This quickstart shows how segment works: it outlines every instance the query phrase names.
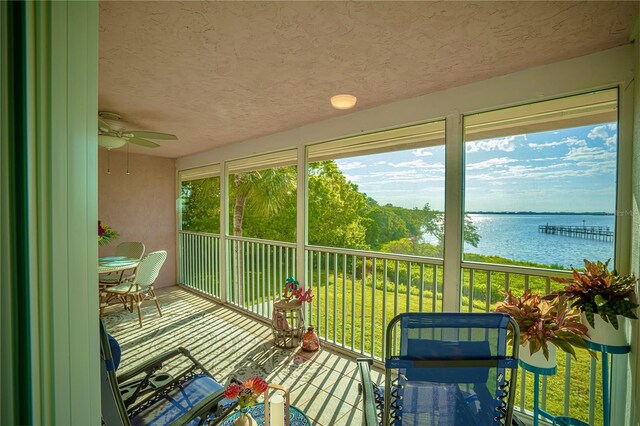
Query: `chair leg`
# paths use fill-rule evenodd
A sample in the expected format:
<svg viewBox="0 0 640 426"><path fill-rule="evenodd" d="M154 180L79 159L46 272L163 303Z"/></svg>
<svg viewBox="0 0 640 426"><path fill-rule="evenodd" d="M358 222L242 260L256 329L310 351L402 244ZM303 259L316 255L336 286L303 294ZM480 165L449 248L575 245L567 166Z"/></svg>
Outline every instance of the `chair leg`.
<svg viewBox="0 0 640 426"><path fill-rule="evenodd" d="M137 310L138 314L139 322L140 327L142 327L142 318L141 307L141 303L142 303L140 299L138 299L136 305L137 303ZM133 304L133 298L132 300L132 306Z"/></svg>
<svg viewBox="0 0 640 426"><path fill-rule="evenodd" d="M149 292L153 298L153 299L155 303L160 316L161 318L162 316L162 312L160 306L160 305L152 288Z"/></svg>

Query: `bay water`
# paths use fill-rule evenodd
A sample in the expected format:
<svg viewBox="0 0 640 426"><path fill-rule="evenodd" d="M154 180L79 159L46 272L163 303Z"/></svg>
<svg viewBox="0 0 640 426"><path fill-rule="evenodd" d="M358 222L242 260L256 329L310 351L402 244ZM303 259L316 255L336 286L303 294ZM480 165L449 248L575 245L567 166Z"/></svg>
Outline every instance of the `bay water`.
<svg viewBox="0 0 640 426"><path fill-rule="evenodd" d="M502 257L514 260L533 262L548 265L553 264L579 268L583 267L583 259L605 261L614 256L614 241L604 241L540 233L538 229L538 225L579 226L608 226L610 230L614 231L615 215L547 214L526 214L522 213L496 214L487 214L469 214L481 238L477 248L465 243L464 248L465 253L472 253Z"/></svg>

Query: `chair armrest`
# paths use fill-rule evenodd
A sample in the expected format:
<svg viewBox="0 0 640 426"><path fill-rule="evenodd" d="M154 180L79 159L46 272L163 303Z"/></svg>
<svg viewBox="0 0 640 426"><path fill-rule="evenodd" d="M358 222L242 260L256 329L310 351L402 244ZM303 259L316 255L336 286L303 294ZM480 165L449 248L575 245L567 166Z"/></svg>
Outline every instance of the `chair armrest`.
<svg viewBox="0 0 640 426"><path fill-rule="evenodd" d="M357 361L361 381L360 388L362 396L363 426L378 426L378 418L376 412L376 403L373 385L371 378L371 365L373 364L373 360L368 358L359 358Z"/></svg>
<svg viewBox="0 0 640 426"><path fill-rule="evenodd" d="M164 353L142 363L133 370L118 376L117 380L119 384L123 383L127 381L141 373L156 369L161 368L163 363L168 360L177 356L184 355L200 368L201 366L191 355L188 350L182 347L177 348ZM206 374L210 375L208 371L203 369Z"/></svg>

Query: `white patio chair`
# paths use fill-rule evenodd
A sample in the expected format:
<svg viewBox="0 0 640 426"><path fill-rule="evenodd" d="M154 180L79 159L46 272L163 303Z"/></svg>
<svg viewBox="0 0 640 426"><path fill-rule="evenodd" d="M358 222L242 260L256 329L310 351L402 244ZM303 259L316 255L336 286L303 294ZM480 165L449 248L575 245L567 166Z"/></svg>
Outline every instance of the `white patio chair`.
<svg viewBox="0 0 640 426"><path fill-rule="evenodd" d="M114 256L120 256L140 260L145 252L145 245L141 242L121 242L116 248ZM134 278L136 269L134 269L128 273L125 273L125 271L106 274L102 274L99 278L99 282L102 286L119 284L120 282L129 281Z"/></svg>
<svg viewBox="0 0 640 426"><path fill-rule="evenodd" d="M167 256L167 252L165 250L152 252L141 260L138 266L135 276L131 282L126 282L113 286L104 289L108 299L115 297L121 301L130 312L133 312L134 302L137 306L137 309L140 326L142 326L142 320L141 305L144 300L153 300L161 317L162 315L161 309L154 292L153 285ZM103 309L101 307L101 315Z"/></svg>

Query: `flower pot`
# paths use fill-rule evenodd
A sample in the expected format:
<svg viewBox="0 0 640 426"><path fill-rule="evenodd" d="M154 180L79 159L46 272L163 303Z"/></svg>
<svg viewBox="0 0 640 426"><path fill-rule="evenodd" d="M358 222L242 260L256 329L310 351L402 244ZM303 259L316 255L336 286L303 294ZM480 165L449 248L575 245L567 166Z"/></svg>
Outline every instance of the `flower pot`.
<svg viewBox="0 0 640 426"><path fill-rule="evenodd" d="M522 362L539 369L556 369L556 346L548 342L549 354L549 359L547 360L544 355L542 349L536 352L532 356L530 353L529 346L529 341L520 346L519 359Z"/></svg>
<svg viewBox="0 0 640 426"><path fill-rule="evenodd" d="M610 346L628 346L628 343L625 330L627 318L617 314L618 327L617 331L609 322L605 322L599 314L594 314L594 323L595 327L592 327L587 320L586 316L583 311L581 314L581 321L587 328L589 337L585 339L596 344Z"/></svg>
<svg viewBox="0 0 640 426"><path fill-rule="evenodd" d="M247 412L243 412L234 422L234 426L257 426L257 424L255 420L251 415L251 414Z"/></svg>

